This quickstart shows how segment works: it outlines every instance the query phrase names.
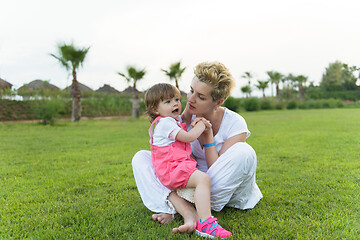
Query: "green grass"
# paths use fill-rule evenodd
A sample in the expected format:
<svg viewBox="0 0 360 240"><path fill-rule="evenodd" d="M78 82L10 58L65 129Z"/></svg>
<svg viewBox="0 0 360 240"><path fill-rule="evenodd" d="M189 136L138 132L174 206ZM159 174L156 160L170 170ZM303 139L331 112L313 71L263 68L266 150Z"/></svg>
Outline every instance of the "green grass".
<svg viewBox="0 0 360 240"><path fill-rule="evenodd" d="M168 225L163 226L151 220L151 212L144 207L137 191L132 172L131 163L132 156L140 149L149 149L147 131L149 124L145 118L138 120L124 118L102 121L83 121L79 123L59 122L52 126L44 126L33 123L14 123L0 124L0 239L202 239L193 235L172 234L170 229L181 224L183 220L179 219ZM248 141L256 150L258 157L257 182L264 197L254 209L245 211L226 208L220 213L213 213L224 227L234 233L233 239L357 239L360 234L360 109L328 109L322 110L266 111L241 113L245 118L252 133Z"/></svg>

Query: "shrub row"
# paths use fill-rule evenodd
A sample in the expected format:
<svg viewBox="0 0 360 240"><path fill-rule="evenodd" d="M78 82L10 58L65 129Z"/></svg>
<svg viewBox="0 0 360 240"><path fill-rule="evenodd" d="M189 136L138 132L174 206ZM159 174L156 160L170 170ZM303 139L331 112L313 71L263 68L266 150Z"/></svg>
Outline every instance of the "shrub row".
<svg viewBox="0 0 360 240"><path fill-rule="evenodd" d="M345 106L342 100L334 99L330 99L308 100L303 102L294 100L286 101L279 100L273 99L261 99L252 97L252 98L241 99L237 98L229 97L224 104L224 106L232 110L237 112L245 110L246 111L270 110L275 109L279 110L286 109L308 109L331 108L341 108Z"/></svg>
<svg viewBox="0 0 360 240"><path fill-rule="evenodd" d="M45 124L53 122L55 118L67 118L71 117L71 112L72 104L71 99L55 98L50 99L21 101L0 99L0 121L13 120L24 120L41 119ZM82 108L82 116L89 117L121 115L131 115L132 104L129 98L127 97L116 95L109 95L102 98L85 98L81 100ZM142 114L146 108L142 102L140 109Z"/></svg>
<svg viewBox="0 0 360 240"><path fill-rule="evenodd" d="M44 124L53 123L54 119L59 118L70 118L72 105L71 99L58 98L54 98L50 100L45 99L41 100L16 101L14 100L0 100L0 121L13 120L22 120L41 119ZM271 98L262 99L258 98L236 98L230 97L225 101L224 106L236 112L245 111L271 110L274 109L308 109L331 108L340 108L346 106L341 100L335 99L326 99L299 101L294 100L284 101ZM109 116L130 116L132 105L131 100L128 96L114 95L108 95L101 98L86 98L82 99L82 116L88 117ZM145 113L145 106L143 101L140 101L140 114ZM360 104L356 103L349 104L349 107L360 107ZM182 100L183 110L186 104L186 99Z"/></svg>

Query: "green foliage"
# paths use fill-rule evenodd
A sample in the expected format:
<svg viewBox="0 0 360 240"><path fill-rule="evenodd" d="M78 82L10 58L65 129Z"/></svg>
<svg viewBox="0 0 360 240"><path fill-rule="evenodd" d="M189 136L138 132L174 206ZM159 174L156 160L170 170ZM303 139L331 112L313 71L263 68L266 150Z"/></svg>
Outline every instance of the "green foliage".
<svg viewBox="0 0 360 240"><path fill-rule="evenodd" d="M229 96L225 102L224 102L223 106L233 111L238 112L240 110L241 104L241 99L239 98L235 98L230 96L230 98Z"/></svg>
<svg viewBox="0 0 360 240"><path fill-rule="evenodd" d="M311 87L306 89L306 98L309 99L327 99L331 98L354 101L359 100L360 100L360 87L358 87L354 90L328 91L324 91L322 88L318 87Z"/></svg>
<svg viewBox="0 0 360 240"><path fill-rule="evenodd" d="M75 71L81 66L82 66L86 56L90 48L91 47L85 48L80 48L76 47L73 43L69 44L63 43L57 46L58 53L57 55L53 54L49 54L58 60L62 66L66 68L66 70L71 71Z"/></svg>
<svg viewBox="0 0 360 240"><path fill-rule="evenodd" d="M260 105L261 110L270 110L275 108L275 107L272 101L268 99L262 99Z"/></svg>
<svg viewBox="0 0 360 240"><path fill-rule="evenodd" d="M253 98L248 98L244 100L244 107L246 111L256 111L260 110L260 100L258 98L252 97Z"/></svg>
<svg viewBox="0 0 360 240"><path fill-rule="evenodd" d="M297 101L293 100L290 100L287 104L286 108L289 109L295 109L299 106L298 105Z"/></svg>
<svg viewBox="0 0 360 240"><path fill-rule="evenodd" d="M42 124L46 125L48 124L53 125L56 119L60 117L62 115L60 114L65 112L65 108L64 101L62 101L58 99L54 99L50 100L45 100L35 101L33 105L33 109L35 114L35 118L38 119L42 120Z"/></svg>
<svg viewBox="0 0 360 240"><path fill-rule="evenodd" d="M336 63L330 63L328 68L326 68L326 72L323 75L320 85L324 90L329 91L349 90L353 90L356 88L356 84L357 78L353 75L353 71L357 70L355 69L349 68L347 64L344 64L338 61L334 62Z"/></svg>
<svg viewBox="0 0 360 240"><path fill-rule="evenodd" d="M7 139L0 142L0 213L0 239L204 239L191 234L172 234L170 230L183 224L183 219L179 218L165 226L151 220L151 211L146 209L139 195L132 172L131 159L139 149L149 149L148 132L149 122L144 118L136 119L120 118L106 121L56 122L52 128L34 124L0 124L0 139ZM359 181L360 170L359 166L360 116L357 109L323 109L302 111L266 111L242 113L252 134L247 141L257 152L257 183L264 197L254 209L244 211L226 207L220 212L212 212L219 220L221 225L233 233L233 239L357 239L360 234L360 227L358 219L360 194Z"/></svg>

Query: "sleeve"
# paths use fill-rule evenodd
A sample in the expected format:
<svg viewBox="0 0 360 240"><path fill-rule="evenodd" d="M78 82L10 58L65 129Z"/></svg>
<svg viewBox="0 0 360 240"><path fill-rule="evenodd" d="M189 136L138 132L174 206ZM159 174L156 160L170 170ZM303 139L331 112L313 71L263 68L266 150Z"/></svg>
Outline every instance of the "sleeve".
<svg viewBox="0 0 360 240"><path fill-rule="evenodd" d="M156 129L159 134L165 138L168 138L172 140L175 140L175 137L178 132L179 132L181 128L177 124L176 120L170 117L168 117L160 119L158 125L155 127L158 129Z"/></svg>
<svg viewBox="0 0 360 240"><path fill-rule="evenodd" d="M230 138L234 136L242 133L246 133L247 134L246 138L248 138L250 135L251 134L249 130L248 129L245 119L243 117L236 113L233 113L231 117L229 123L228 121L229 125L228 133L229 133L227 138Z"/></svg>

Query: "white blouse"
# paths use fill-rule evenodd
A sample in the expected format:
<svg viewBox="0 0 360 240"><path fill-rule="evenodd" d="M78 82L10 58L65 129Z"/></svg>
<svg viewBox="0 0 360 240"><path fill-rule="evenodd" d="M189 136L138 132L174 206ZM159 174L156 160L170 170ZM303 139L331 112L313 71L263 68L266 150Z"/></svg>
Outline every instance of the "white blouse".
<svg viewBox="0 0 360 240"><path fill-rule="evenodd" d="M251 134L247 127L246 121L243 117L236 113L224 107L225 111L220 127L219 131L217 133L214 137L217 152L219 152L223 145L226 140L236 135L243 133L247 133L246 139ZM208 169L205 157L205 151L200 144L198 140L191 143L192 152L196 159L198 163L198 169L204 172L206 172ZM187 126L188 130L192 128L191 126ZM196 118L195 114L192 119Z"/></svg>

